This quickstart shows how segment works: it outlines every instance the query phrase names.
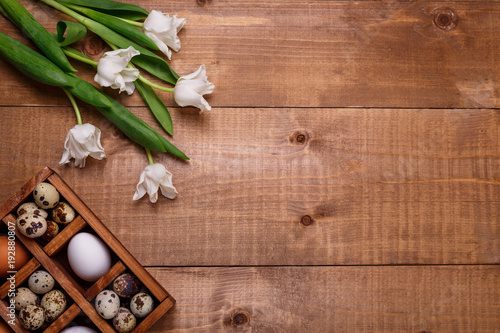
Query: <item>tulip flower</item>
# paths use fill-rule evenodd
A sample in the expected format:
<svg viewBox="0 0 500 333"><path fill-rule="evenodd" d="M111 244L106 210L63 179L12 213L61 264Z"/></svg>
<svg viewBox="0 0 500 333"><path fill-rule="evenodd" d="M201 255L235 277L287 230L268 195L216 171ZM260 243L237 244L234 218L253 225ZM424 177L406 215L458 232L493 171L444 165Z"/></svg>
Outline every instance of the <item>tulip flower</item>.
<svg viewBox="0 0 500 333"><path fill-rule="evenodd" d="M141 174L139 182L137 185L133 200L137 200L143 197L147 193L151 202L154 203L158 201L158 190L161 190L162 195L170 199L175 199L178 193L172 182L172 175L160 162L147 165Z"/></svg>
<svg viewBox="0 0 500 333"><path fill-rule="evenodd" d="M127 67L132 57L140 54L140 52L136 50L131 46L126 49L121 49L105 52L99 61L97 67L97 73L94 78L97 83L103 87L109 87L120 90L120 92L125 91L130 95L134 92L135 88L134 82L139 76L139 70L135 68L129 68Z"/></svg>
<svg viewBox="0 0 500 333"><path fill-rule="evenodd" d="M144 32L159 48L168 58L170 61L172 53L170 49L176 52L180 51L181 45L180 40L177 35L178 33L183 27L186 22L186 18L177 18L177 15L170 16L161 12L153 9L144 22L143 29L144 27Z"/></svg>
<svg viewBox="0 0 500 333"><path fill-rule="evenodd" d="M85 124L79 124L72 128L68 133L65 140L63 156L59 164L64 164L69 163L71 158L74 158L75 166L81 168L85 167L86 157L90 156L98 160L102 160L105 156L103 148L100 142L101 131L93 125L87 123Z"/></svg>
<svg viewBox="0 0 500 333"><path fill-rule="evenodd" d="M213 83L208 82L205 65L201 65L196 72L180 77L177 82L174 89L174 99L179 106L194 106L200 109L200 113L205 110L211 110L211 107L203 97L203 95L212 93L215 87Z"/></svg>

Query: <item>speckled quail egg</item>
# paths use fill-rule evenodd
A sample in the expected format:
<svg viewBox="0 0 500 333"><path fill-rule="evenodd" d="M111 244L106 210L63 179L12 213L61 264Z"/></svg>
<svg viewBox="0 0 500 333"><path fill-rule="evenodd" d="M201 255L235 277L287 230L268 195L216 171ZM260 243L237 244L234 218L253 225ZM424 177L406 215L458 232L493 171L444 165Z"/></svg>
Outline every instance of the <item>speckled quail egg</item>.
<svg viewBox="0 0 500 333"><path fill-rule="evenodd" d="M40 305L40 300L39 296L38 296L29 289L25 287L20 287L15 291L15 295L13 298L15 306L16 311L22 310L20 309L29 305Z"/></svg>
<svg viewBox="0 0 500 333"><path fill-rule="evenodd" d="M46 220L42 216L32 213L28 213L18 217L16 221L16 225L19 231L24 235L29 238L35 238L40 237L46 232L47 228L47 224Z"/></svg>
<svg viewBox="0 0 500 333"><path fill-rule="evenodd" d="M129 273L126 273L119 276L114 280L113 285L113 289L119 297L129 298L133 296L138 293L141 285L137 277Z"/></svg>
<svg viewBox="0 0 500 333"><path fill-rule="evenodd" d="M41 302L41 306L45 311L45 320L48 322L52 322L60 316L65 310L67 305L67 301L66 297L62 291L58 290L51 290L43 296Z"/></svg>
<svg viewBox="0 0 500 333"><path fill-rule="evenodd" d="M110 319L114 317L118 312L120 305L120 300L118 295L114 291L110 290L103 290L96 296L95 301L95 308L98 313L102 318L106 319Z"/></svg>
<svg viewBox="0 0 500 333"><path fill-rule="evenodd" d="M39 208L37 204L33 202L27 202L18 207L17 214L19 216L23 215L27 213L34 213L42 216L46 219L48 216L48 212L41 208Z"/></svg>
<svg viewBox="0 0 500 333"><path fill-rule="evenodd" d="M31 274L28 280L28 285L31 290L32 291L37 294L44 294L48 292L54 288L55 282L54 278L47 272L43 270L38 270Z"/></svg>
<svg viewBox="0 0 500 333"><path fill-rule="evenodd" d="M58 224L52 221L47 221L47 228L46 232L38 239L44 244L48 244L52 239L56 237L59 232L59 228L60 229Z"/></svg>
<svg viewBox="0 0 500 333"><path fill-rule="evenodd" d="M122 307L120 308L119 309L118 314L113 318L112 323L115 330L120 333L128 333L132 331L136 326L137 322L136 317L126 308Z"/></svg>
<svg viewBox="0 0 500 333"><path fill-rule="evenodd" d="M150 313L151 313L154 307L154 302L153 298L149 295L145 293L139 293L132 297L130 304L130 308L132 312L135 316L139 318L143 318L145 317Z"/></svg>
<svg viewBox="0 0 500 333"><path fill-rule="evenodd" d="M55 222L63 224L67 224L73 221L76 215L75 211L68 203L64 202L60 202L52 209L51 214L52 217Z"/></svg>
<svg viewBox="0 0 500 333"><path fill-rule="evenodd" d="M36 185L33 191L33 196L36 204L41 208L46 209L50 209L56 206L59 202L60 197L59 193L56 188L52 185L48 183L43 182Z"/></svg>
<svg viewBox="0 0 500 333"><path fill-rule="evenodd" d="M22 326L28 330L32 331L36 330L42 326L45 320L44 311L41 306L35 305L28 305L22 308L19 313L19 320Z"/></svg>

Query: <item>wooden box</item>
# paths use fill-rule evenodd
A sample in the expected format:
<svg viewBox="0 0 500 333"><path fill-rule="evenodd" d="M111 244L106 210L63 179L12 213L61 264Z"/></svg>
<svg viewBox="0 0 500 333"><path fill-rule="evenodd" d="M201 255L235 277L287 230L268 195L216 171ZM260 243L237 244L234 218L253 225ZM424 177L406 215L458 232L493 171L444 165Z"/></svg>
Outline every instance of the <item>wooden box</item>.
<svg viewBox="0 0 500 333"><path fill-rule="evenodd" d="M51 184L60 192L61 200L69 203L76 212L76 218L62 229L57 236L44 246L34 239L24 237L16 228L16 242L21 242L33 256L15 275L15 287L26 285L28 277L37 269L44 269L53 276L60 289L64 290L70 301L64 313L48 326L43 332L59 332L71 323L87 321L93 329L103 332L115 332L110 321L102 318L95 310L93 300L100 291L108 288L114 279L124 272L128 272L135 275L153 298L155 302L155 309L146 317L138 320L137 326L132 332L145 332L149 328L172 307L175 301L163 287L144 269L92 212L78 197L56 172L46 167L36 175L15 194L1 207L0 216L5 226L15 224L16 218L16 210L23 202L32 201L32 193L37 183L46 182ZM108 272L94 283L84 281L78 278L72 271L65 256L67 244L73 235L81 231L89 232L99 237L108 247L112 256L112 265ZM9 279L0 288L0 315L7 323L10 319L8 306L9 302L8 292L11 288ZM16 332L28 332L20 324L16 314L15 325L8 325Z"/></svg>

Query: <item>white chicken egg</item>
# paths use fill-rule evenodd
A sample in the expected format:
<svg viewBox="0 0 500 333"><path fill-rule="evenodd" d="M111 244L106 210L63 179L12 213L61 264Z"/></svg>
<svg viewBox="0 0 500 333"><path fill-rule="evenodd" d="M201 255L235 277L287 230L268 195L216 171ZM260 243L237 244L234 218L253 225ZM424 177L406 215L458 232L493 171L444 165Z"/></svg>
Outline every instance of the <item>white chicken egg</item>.
<svg viewBox="0 0 500 333"><path fill-rule="evenodd" d="M99 238L92 234L84 232L80 232L73 237L68 244L67 255L69 263L72 269L77 276L86 281L93 282L97 281L101 277L111 268L111 255L106 245Z"/></svg>

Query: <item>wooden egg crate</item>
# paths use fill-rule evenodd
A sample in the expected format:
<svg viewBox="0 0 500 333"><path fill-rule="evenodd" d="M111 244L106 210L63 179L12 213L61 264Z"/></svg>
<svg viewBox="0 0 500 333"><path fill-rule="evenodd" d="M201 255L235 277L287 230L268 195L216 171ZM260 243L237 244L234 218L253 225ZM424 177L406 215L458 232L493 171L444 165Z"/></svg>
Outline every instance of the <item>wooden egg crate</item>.
<svg viewBox="0 0 500 333"><path fill-rule="evenodd" d="M6 226L16 222L16 210L23 202L32 201L32 193L35 186L41 182L47 182L53 185L59 192L62 201L68 202L76 212L76 218L62 229L57 236L44 246L34 239L28 238L16 230L16 242L21 242L31 253L32 257L15 275L15 282L16 288L25 285L28 278L33 272L39 269L45 270L52 275L60 289L66 293L69 302L65 312L47 327L43 332L59 332L70 324L72 325L83 317L95 330L103 332L115 332L110 321L102 318L94 308L93 300L100 291L107 289L114 279L123 273L127 272L136 276L155 301L155 309L146 317L138 320L134 333L146 331L174 305L175 301L172 297L139 263L123 246L63 180L60 176L47 166L39 172L3 205L0 210L0 217ZM94 283L83 281L74 274L67 262L66 253L67 244L72 237L80 231L92 233L97 236L107 245L112 257L112 265L108 272ZM11 288L9 279L0 286L0 315L7 323L10 319L8 306L9 302L8 292ZM21 326L16 314L15 325L8 325L16 332L30 332Z"/></svg>

